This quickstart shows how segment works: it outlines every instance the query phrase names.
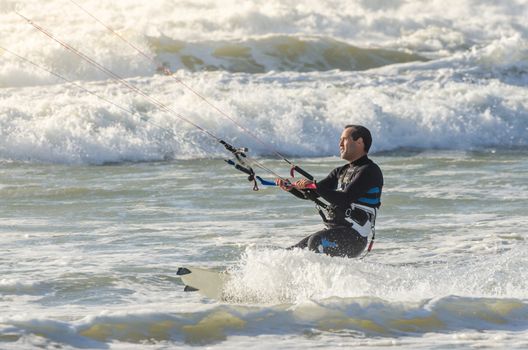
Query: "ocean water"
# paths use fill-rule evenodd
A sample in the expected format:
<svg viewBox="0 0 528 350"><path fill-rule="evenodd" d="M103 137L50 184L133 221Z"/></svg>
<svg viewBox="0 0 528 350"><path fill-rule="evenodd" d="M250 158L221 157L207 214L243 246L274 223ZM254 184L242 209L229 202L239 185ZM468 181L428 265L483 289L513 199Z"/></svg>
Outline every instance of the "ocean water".
<svg viewBox="0 0 528 350"><path fill-rule="evenodd" d="M273 0L262 4L250 1L104 1L90 0L0 1L0 349L57 348L162 349L207 347L213 349L295 349L299 348L424 349L528 349L528 218L526 211L528 199L528 1L302 1L294 3ZM314 207L270 186L252 192L252 183L222 160L230 155L213 139L191 123L239 147L248 147L258 174L267 179L289 175L289 166L276 156L277 151L320 178L344 162L338 158L338 138L345 124L363 124L372 131L374 141L371 156L384 171L385 184L374 250L362 260L334 258L299 250L282 250L323 226ZM227 289L230 301L220 302L185 292L176 272L178 266L197 266L230 271L234 276ZM113 78L30 25L22 16L115 74ZM163 68L172 70L173 76L161 74Z"/></svg>

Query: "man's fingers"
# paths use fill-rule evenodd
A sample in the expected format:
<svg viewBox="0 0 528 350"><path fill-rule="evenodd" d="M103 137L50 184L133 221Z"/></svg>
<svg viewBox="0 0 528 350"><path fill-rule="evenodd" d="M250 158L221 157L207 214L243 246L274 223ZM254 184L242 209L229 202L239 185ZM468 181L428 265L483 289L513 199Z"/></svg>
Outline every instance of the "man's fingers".
<svg viewBox="0 0 528 350"><path fill-rule="evenodd" d="M306 187L313 183L312 182L312 181L306 179L302 179L296 182L292 185L298 189L302 190L308 188Z"/></svg>
<svg viewBox="0 0 528 350"><path fill-rule="evenodd" d="M275 179L275 184L285 191L290 191L294 186L288 180L284 180L280 178L276 178L278 179Z"/></svg>

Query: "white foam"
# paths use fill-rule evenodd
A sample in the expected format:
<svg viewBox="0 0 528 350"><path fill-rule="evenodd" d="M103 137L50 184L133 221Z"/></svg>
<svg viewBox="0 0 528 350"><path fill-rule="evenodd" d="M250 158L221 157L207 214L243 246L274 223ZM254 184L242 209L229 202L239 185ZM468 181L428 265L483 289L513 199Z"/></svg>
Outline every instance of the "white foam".
<svg viewBox="0 0 528 350"><path fill-rule="evenodd" d="M43 2L33 0L22 3L4 2L0 12L0 31L5 33L1 45L69 79L86 81L82 85L131 111L131 115L93 97L6 52L0 53L0 120L0 160L70 163L94 163L155 160L224 155L223 151L175 116L155 109L143 98L114 83L102 73L31 27L13 12L15 8L111 70L186 117L221 137L250 148L253 155L270 155L275 150L294 156L325 156L337 154L336 140L344 124L361 123L370 128L374 135L373 151L414 148L480 149L490 147L526 147L528 143L527 101L525 87L528 83L528 47L526 41L525 4L476 4L471 1L385 2L354 1L341 4L305 1L288 7L277 0L258 7L250 1L219 3L208 0L192 3L130 1L125 4L104 4L99 1L86 1L81 4L146 53L170 64L174 70L181 68L201 71L194 74L178 71L177 76L274 147L265 146L224 118L175 81L156 75L156 66L68 1L59 0ZM426 55L432 61L391 64L407 61L406 54ZM353 70L388 65L363 72ZM203 69L217 69L219 73L206 73ZM166 127L170 131L157 129L154 124ZM226 72L241 71L247 74L230 74ZM142 122L140 118L148 118L152 124ZM351 71L325 71L334 68Z"/></svg>
<svg viewBox="0 0 528 350"><path fill-rule="evenodd" d="M397 302L419 302L423 300L451 295L492 297L525 299L527 295L522 282L526 277L520 262L520 257L526 254L523 244L510 248L500 255L493 254L495 260L491 261L484 250L475 247L471 261L467 257L467 251L459 262L455 254L441 250L447 248L446 243L439 240L435 243L435 247L423 252L415 264L395 266L372 260L362 261L343 258L333 258L299 250L292 251L247 249L245 254L237 266L232 267L232 279L227 286L227 294L236 301L264 303L299 302L307 300L320 300L332 297L355 298L366 296ZM448 262L429 262L429 251L436 256L450 257ZM388 258L388 262L396 259Z"/></svg>
<svg viewBox="0 0 528 350"><path fill-rule="evenodd" d="M378 48L405 53L419 53L431 58L439 58L485 46L497 39L519 36L524 39L528 32L525 22L526 4L495 3L464 1L376 2L356 1L344 3L302 1L294 6L288 6L276 0L257 6L251 1L218 3L210 0L175 3L159 0L148 2L135 0L122 4L108 4L93 0L81 2L83 6L135 45L148 54L173 63L173 69L230 69L246 71L292 70L327 69L333 66L323 53L329 46L334 60L342 55L352 61L360 56L350 53L354 46L366 49ZM21 3L6 2L0 12L0 31L9 34L3 38L2 45L41 64L52 67L60 73L87 80L102 79L100 73L34 29L12 12L15 7L20 12L122 76L152 75L157 68L70 2L63 0L46 1L29 0ZM21 66L15 58L3 54L0 72L0 86L32 85L52 81L34 69ZM334 68L346 69L347 64L333 64Z"/></svg>
<svg viewBox="0 0 528 350"><path fill-rule="evenodd" d="M274 149L288 155L303 156L325 156L337 154L337 140L343 126L347 124L362 124L371 129L374 139L372 152L408 148L480 149L490 147L527 147L527 101L524 90L507 82L511 69L522 69L519 65L506 65L505 70L465 67L455 70L440 59L432 72L432 64L419 64L363 73L278 73L261 75L212 73L206 74L179 74L181 78L258 136L264 144L240 129L170 78L133 79L129 81L172 108L179 114L238 146L249 147L252 155L270 155ZM0 130L4 136L0 141L0 158L22 161L89 163L156 160L224 155L222 148L174 114L163 113L118 84L107 82L103 84L83 83L85 87L134 112L126 113L68 84L20 89L5 89L1 92L0 113Z"/></svg>

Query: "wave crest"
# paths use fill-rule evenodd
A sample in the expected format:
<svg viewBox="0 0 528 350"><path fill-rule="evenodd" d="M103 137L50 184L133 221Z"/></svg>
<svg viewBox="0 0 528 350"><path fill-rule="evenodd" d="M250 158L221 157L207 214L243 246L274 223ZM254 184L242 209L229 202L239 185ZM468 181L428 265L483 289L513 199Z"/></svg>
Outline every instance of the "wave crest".
<svg viewBox="0 0 528 350"><path fill-rule="evenodd" d="M337 69L345 71L360 71L392 64L427 60L422 56L402 51L374 48L360 48L338 40L322 37L302 37L278 35L237 41L214 41L188 42L172 39L165 36L148 38L148 42L160 59L174 70L185 69L192 71L213 70L223 70L231 72L263 73L271 71L294 71L301 72L324 71Z"/></svg>

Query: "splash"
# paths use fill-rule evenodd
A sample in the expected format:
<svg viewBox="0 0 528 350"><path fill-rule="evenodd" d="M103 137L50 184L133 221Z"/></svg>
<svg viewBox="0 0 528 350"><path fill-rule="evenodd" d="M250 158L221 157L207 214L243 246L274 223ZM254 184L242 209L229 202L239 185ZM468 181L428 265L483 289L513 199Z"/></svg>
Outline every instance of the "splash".
<svg viewBox="0 0 528 350"><path fill-rule="evenodd" d="M238 264L230 270L231 277L226 288L227 299L235 302L252 303L300 303L310 300L324 300L330 298L377 298L393 302L418 302L422 300L443 298L452 295L472 297L477 296L496 298L526 298L526 293L521 282L525 273L520 265L512 265L510 261L519 261L519 255L524 255L523 247L517 247L490 262L488 257L475 257L470 261L459 262L455 261L441 263L425 260L422 264L397 266L376 262L368 262L355 259L333 258L300 250L293 251L262 249L248 249Z"/></svg>

